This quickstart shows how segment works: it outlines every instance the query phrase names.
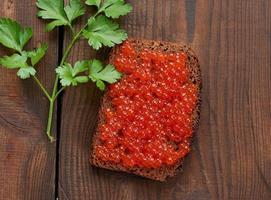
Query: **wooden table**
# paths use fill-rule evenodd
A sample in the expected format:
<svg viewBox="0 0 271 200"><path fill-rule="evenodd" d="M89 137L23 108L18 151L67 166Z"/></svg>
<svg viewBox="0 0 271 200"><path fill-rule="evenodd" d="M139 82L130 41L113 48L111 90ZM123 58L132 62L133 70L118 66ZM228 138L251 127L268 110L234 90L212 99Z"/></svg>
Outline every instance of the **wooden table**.
<svg viewBox="0 0 271 200"><path fill-rule="evenodd" d="M17 78L14 72L0 68L0 200L50 200L58 197L62 200L202 200L212 199L217 200L239 199L266 200L271 199L271 0L130 0L134 8L130 15L122 19L122 24L132 37L160 40L185 42L192 46L200 59L203 81L201 122L193 148L193 152L187 158L183 168L184 172L164 183L157 182L129 175L91 167L88 162L90 142L95 126L101 93L92 85L85 85L67 90L57 104L57 113L54 119L54 132L59 141L51 145L44 134L48 104L32 80L22 81ZM54 76L54 69L70 36L62 29L48 33L43 32L45 23L36 18L35 0L2 0L0 4L0 15L15 18L25 25L34 27L34 36L29 47L34 47L40 40L49 43L49 53L39 67L38 77L51 89ZM91 58L96 55L83 40L74 49L69 59L73 61L79 58ZM106 59L106 51L97 55ZM1 48L1 55L7 52Z"/></svg>

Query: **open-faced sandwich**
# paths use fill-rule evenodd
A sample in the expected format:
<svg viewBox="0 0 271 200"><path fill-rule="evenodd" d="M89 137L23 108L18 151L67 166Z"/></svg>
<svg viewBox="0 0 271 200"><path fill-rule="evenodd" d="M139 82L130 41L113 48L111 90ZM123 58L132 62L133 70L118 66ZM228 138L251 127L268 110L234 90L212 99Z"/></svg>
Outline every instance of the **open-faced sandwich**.
<svg viewBox="0 0 271 200"><path fill-rule="evenodd" d="M163 181L168 177L175 175L179 170L185 157L190 151L191 141L199 120L200 93L201 85L201 78L199 64L198 60L193 51L185 45L178 43L163 42L129 39L122 44L114 48L111 53L109 62L115 66L123 75L120 81L112 85L110 85L103 98L99 115L99 120L96 132L93 137L93 141L91 151L90 162L95 166L113 170L122 171L135 174L156 180Z"/></svg>

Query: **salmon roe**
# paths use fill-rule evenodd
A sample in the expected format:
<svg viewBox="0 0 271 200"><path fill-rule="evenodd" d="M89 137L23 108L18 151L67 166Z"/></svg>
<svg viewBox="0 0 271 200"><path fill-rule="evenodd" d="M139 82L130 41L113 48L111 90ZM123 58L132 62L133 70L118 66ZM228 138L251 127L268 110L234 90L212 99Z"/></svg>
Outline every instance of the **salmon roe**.
<svg viewBox="0 0 271 200"><path fill-rule="evenodd" d="M105 120L98 128L100 143L95 146L94 150L96 155L99 159L121 165L127 168L132 167L158 168L164 165L170 166L175 164L179 159L184 157L190 150L190 139L192 135L193 124L192 115L196 105L198 93L198 87L189 80L189 72L186 65L187 57L183 52L172 54L148 50L136 51L132 43L127 41L123 43L114 59L114 64L117 69L124 74L123 78L118 82L109 86L108 94L112 102L112 106L103 108L102 113Z"/></svg>

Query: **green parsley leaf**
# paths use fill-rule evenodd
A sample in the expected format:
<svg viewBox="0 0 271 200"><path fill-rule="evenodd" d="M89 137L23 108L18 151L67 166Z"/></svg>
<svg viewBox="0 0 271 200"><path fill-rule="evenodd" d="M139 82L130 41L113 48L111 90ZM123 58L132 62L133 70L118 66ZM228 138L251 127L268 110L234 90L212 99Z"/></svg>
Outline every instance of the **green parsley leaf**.
<svg viewBox="0 0 271 200"><path fill-rule="evenodd" d="M95 6L99 8L101 3L101 0L88 0L84 3L88 4L86 5Z"/></svg>
<svg viewBox="0 0 271 200"><path fill-rule="evenodd" d="M77 76L79 77L75 77L75 80L79 83L87 83L89 80L90 79L86 76Z"/></svg>
<svg viewBox="0 0 271 200"><path fill-rule="evenodd" d="M90 66L89 67L89 78L94 82L96 82L96 84L99 89L103 90L105 89L105 85L103 81L104 81L111 84L117 82L121 77L121 73L120 73L115 69L113 65L107 65L104 69L101 62L97 60L93 60Z"/></svg>
<svg viewBox="0 0 271 200"><path fill-rule="evenodd" d="M27 67L27 54L25 53L21 54L23 55L15 54L11 55L13 56L5 56L1 58L0 59L0 65L1 65L9 69L21 68L22 67Z"/></svg>
<svg viewBox="0 0 271 200"><path fill-rule="evenodd" d="M106 0L103 5L101 9L105 14L108 17L110 17L114 19L118 18L127 14L132 11L132 6L124 1L125 0Z"/></svg>
<svg viewBox="0 0 271 200"><path fill-rule="evenodd" d="M82 16L85 12L85 10L80 0L70 0L70 5L66 6L64 9L66 13L67 17L71 24L73 20L74 20L80 16Z"/></svg>
<svg viewBox="0 0 271 200"><path fill-rule="evenodd" d="M99 80L97 80L96 85L101 91L104 91L106 86L105 87L105 83L103 81Z"/></svg>
<svg viewBox="0 0 271 200"><path fill-rule="evenodd" d="M94 82L98 79L94 79L96 78L90 75L92 74L96 74L103 69L103 65L99 60L95 59L90 63L89 68L89 75L90 73L89 77L93 80L91 81L95 81Z"/></svg>
<svg viewBox="0 0 271 200"><path fill-rule="evenodd" d="M0 43L6 47L13 49L19 52L22 52L22 50L25 45L29 40L32 37L33 33L31 28L22 28L17 22L7 18L1 18L0 21Z"/></svg>
<svg viewBox="0 0 271 200"><path fill-rule="evenodd" d="M60 81L63 87L64 86L68 86L72 85L73 86L77 86L79 82L80 83L85 83L89 80L87 76L77 76L81 73L88 70L88 61L79 61L75 63L74 67L72 67L72 65L68 63L66 63L61 67L59 66L56 70L56 72L59 76L61 80Z"/></svg>
<svg viewBox="0 0 271 200"><path fill-rule="evenodd" d="M21 67L17 73L18 76L22 79L26 79L30 77L32 75L33 77L36 73L36 70L32 67L29 66L25 67Z"/></svg>
<svg viewBox="0 0 271 200"><path fill-rule="evenodd" d="M100 70L97 71L97 68L93 70L94 69L90 68L90 75L89 75L92 80L101 80L107 82L111 84L117 82L117 80L121 78L121 73L120 73L116 70L114 66L109 64L104 69Z"/></svg>
<svg viewBox="0 0 271 200"><path fill-rule="evenodd" d="M112 47L116 44L120 44L121 43L126 39L127 39L127 34L124 30L120 29L118 24L104 16L100 16L95 19L96 18L90 18L89 23L88 21L88 26L83 32L83 36L87 39L90 46L97 50L101 48L103 46L102 45L110 47Z"/></svg>
<svg viewBox="0 0 271 200"><path fill-rule="evenodd" d="M1 65L9 69L13 69L20 68L17 74L21 79L25 79L30 77L32 75L33 77L36 73L36 71L32 66L28 66L27 61L28 57L26 56L28 55L27 52L22 52L22 55L16 54L11 55L13 56L5 56L2 58L0 58L0 65Z"/></svg>
<svg viewBox="0 0 271 200"><path fill-rule="evenodd" d="M36 2L37 7L41 9L38 13L39 14L37 15L43 19L49 19L53 20L52 22L47 25L46 30L49 31L53 30L56 26L69 25L70 25L70 22L66 15L63 4L63 0L37 0L37 4Z"/></svg>
<svg viewBox="0 0 271 200"><path fill-rule="evenodd" d="M72 74L73 74L73 69L71 65L72 64L65 63L62 67L58 67L56 70L56 72L59 76L61 80L60 81L63 87L64 86L70 86L71 84L73 85L77 85L75 84L78 82L74 81L74 78Z"/></svg>
<svg viewBox="0 0 271 200"><path fill-rule="evenodd" d="M34 66L43 58L46 53L47 49L48 49L48 45L47 44L43 44L35 50L30 52L28 52L28 58L29 56L31 60L31 64Z"/></svg>
<svg viewBox="0 0 271 200"><path fill-rule="evenodd" d="M75 76L80 73L88 70L89 62L91 61L86 61L86 60L84 61L77 61L74 66L73 71L73 75Z"/></svg>

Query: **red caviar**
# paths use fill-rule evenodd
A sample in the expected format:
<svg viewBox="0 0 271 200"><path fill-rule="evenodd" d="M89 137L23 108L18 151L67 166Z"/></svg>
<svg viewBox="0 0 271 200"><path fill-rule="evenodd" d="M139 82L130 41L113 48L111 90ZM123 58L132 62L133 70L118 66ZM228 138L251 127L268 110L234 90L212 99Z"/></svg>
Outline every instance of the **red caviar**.
<svg viewBox="0 0 271 200"><path fill-rule="evenodd" d="M132 167L157 168L163 165L173 165L190 151L190 139L192 135L192 113L196 105L197 99L198 89L196 85L189 81L189 72L186 65L187 57L184 53L169 54L148 50L136 51L131 43L125 42L121 47L114 60L114 64L117 69L124 74L124 77L118 82L109 87L108 94L112 101L112 107L107 107L102 110L105 119L104 123L99 125L98 131L101 143L95 146L95 150L96 156L104 161L108 161L128 167Z"/></svg>

